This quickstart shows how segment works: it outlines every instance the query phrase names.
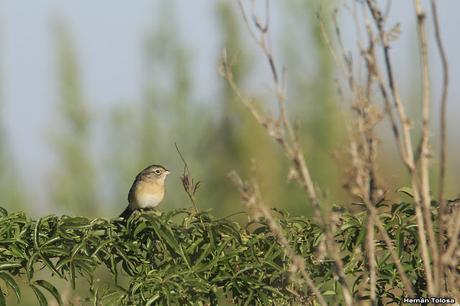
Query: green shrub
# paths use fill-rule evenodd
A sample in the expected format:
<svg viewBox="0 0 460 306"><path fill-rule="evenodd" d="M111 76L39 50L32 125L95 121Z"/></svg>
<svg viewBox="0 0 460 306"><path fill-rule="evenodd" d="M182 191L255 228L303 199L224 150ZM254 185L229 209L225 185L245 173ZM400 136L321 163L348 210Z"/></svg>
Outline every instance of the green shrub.
<svg viewBox="0 0 460 306"><path fill-rule="evenodd" d="M32 289L41 305L47 305L45 293L51 295L62 305L60 293L52 283L58 279L68 280L75 288L77 278L82 277L90 283L91 289L86 300L98 305L116 304L183 305L209 304L215 305L223 301L248 305L272 305L313 303L314 297L309 294L307 287L297 278L284 251L276 241L265 221L250 222L242 226L228 218L217 219L207 212L195 214L187 210L176 210L164 213L154 212L138 214L126 221L50 215L36 220L29 219L21 212L9 214L0 207L0 278L4 281L3 292L0 296L0 305L5 305L6 292L12 291L20 300L21 290L17 283L18 278L24 278ZM340 285L332 273L333 263L321 252L323 235L320 227L303 217L294 217L283 211L273 210L288 240L298 254L304 258L308 271L328 302L335 303L342 301ZM400 259L417 293L423 294L425 289L423 266L419 255L413 207L410 203L388 204L381 203L380 216L394 244ZM345 209L338 209L336 237L345 266L344 270L355 295L362 299L367 299L367 269L365 255L367 213L363 211L352 213ZM381 301L400 302L404 295L402 283L384 242L377 237L376 247L378 275L377 288ZM100 266L105 267L113 276L114 284L94 285L95 269ZM37 270L45 270L53 274L51 280L37 279ZM128 285L124 287L119 283L119 277L129 277Z"/></svg>

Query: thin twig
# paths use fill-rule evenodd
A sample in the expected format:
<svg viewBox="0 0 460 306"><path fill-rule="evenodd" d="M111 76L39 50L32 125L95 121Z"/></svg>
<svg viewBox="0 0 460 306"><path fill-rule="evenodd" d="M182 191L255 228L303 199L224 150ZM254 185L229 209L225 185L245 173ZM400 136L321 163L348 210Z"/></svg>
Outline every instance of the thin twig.
<svg viewBox="0 0 460 306"><path fill-rule="evenodd" d="M457 248L459 242L460 224L459 219L460 221L460 205L458 205L455 209L453 213L450 221L451 221L448 228L450 229L451 233L449 236L450 237L450 241L447 247L445 252L443 253L441 261L445 264L447 264L451 259L454 255L454 253Z"/></svg>
<svg viewBox="0 0 460 306"><path fill-rule="evenodd" d="M197 191L200 186L200 181L195 182L193 178L191 178L191 177L187 162L181 153L176 143L174 143L176 149L181 159L184 164L183 175L182 173L181 180L182 184L185 191L193 205L196 214L197 213L199 212L196 204L195 195Z"/></svg>
<svg viewBox="0 0 460 306"><path fill-rule="evenodd" d="M251 36L261 49L268 62L275 86L276 95L278 100L279 116L278 123L284 127L284 131L272 134L275 138L283 147L288 156L293 162L298 172L301 183L306 191L311 202L315 208L315 212L317 216L321 214L319 202L314 185L312 180L302 152L300 149L300 145L296 141L296 135L289 119L288 118L286 108L286 101L284 91L283 84L279 79L279 74L274 61L272 53L267 43L268 39L267 38L269 25L267 24L262 28L260 24L255 26L260 30L260 38L258 38L256 34L252 29L249 23L245 8L240 0L238 2L243 19L249 31ZM285 132L288 139L284 139L283 135ZM234 90L236 86L232 86Z"/></svg>
<svg viewBox="0 0 460 306"><path fill-rule="evenodd" d="M391 256L395 264L402 281L405 289L410 296L415 296L413 288L405 272L400 259L395 250L395 248L390 237L389 236L382 222L378 216L377 211L373 205L366 203L367 208L369 211L372 219L375 223L387 246Z"/></svg>
<svg viewBox="0 0 460 306"><path fill-rule="evenodd" d="M259 123L268 130L269 135L273 137L282 147L286 155L293 163L297 179L306 192L307 195L314 208L315 215L325 233L329 253L334 261L336 266L334 272L338 278L342 289L346 304L351 306L353 299L349 287L346 281L342 260L338 254L330 229L322 212L316 192L302 149L295 131L288 117L286 107L285 87L284 85L285 79L283 74L280 80L280 74L275 63L271 49L268 43L269 39L269 24L262 25L253 10L252 13L252 20L256 20L254 26L258 31L259 37L253 30L249 23L245 8L240 0L238 3L243 19L251 36L260 48L269 65L275 87L275 91L278 102L279 117L276 121L266 118L259 113L248 99L243 96L234 82L230 68L224 57L222 68L222 74L228 82L230 86L241 99L243 103L251 112ZM267 23L270 18L266 17Z"/></svg>
<svg viewBox="0 0 460 306"><path fill-rule="evenodd" d="M393 98L395 107L399 116L399 120L402 126L402 135L403 137L400 148L402 155L403 161L411 172L415 171L415 167L413 159L413 151L410 136L411 123L406 115L404 107L401 101L400 96L394 81L393 70L389 53L390 47L386 33L383 27L383 20L381 11L377 8L376 3L372 0L367 0L367 4L377 28L384 55L384 60L389 87Z"/></svg>
<svg viewBox="0 0 460 306"><path fill-rule="evenodd" d="M316 286L306 269L304 259L295 252L284 235L281 227L274 219L264 202L256 179L254 174L250 182L243 182L239 175L233 170L228 176L238 189L243 201L248 208L249 211L252 212L252 217L256 218L263 217L268 223L270 230L275 236L278 242L282 247L287 256L292 262L293 266L299 271L308 286L318 300L321 305L326 306L327 304L319 289Z"/></svg>
<svg viewBox="0 0 460 306"><path fill-rule="evenodd" d="M376 286L376 270L375 247L375 231L374 227L375 223L372 217L367 223L367 234L366 238L367 242L367 246L366 249L368 253L369 272L370 282L370 297L372 305L377 305Z"/></svg>
<svg viewBox="0 0 460 306"><path fill-rule="evenodd" d="M335 30L335 35L339 45L339 52L344 63L343 68L344 75L348 81L348 85L353 97L354 102L350 109L354 110L351 116L356 115L356 129L358 132L351 135L351 139L350 147L352 155L353 164L354 181L355 185L349 184L350 189L353 193L357 192L359 197L363 198L370 205L372 205L375 191L376 174L375 167L375 137L372 130L375 125L370 105L370 89L372 82L372 74L368 66L368 83L365 96L363 96L354 77L351 55L347 55L342 39L339 25L337 20L338 10L333 11L333 22ZM375 238L374 220L370 217L367 222L366 248L368 267L369 265L370 293L370 297L372 305L377 305L376 288L376 283ZM319 18L321 31L332 54L336 57L333 50L322 18L318 16ZM370 39L369 44L371 49L374 43ZM360 40L358 38L358 44L362 49Z"/></svg>
<svg viewBox="0 0 460 306"><path fill-rule="evenodd" d="M433 277L430 258L430 254L426 239L426 229L425 225L426 215L422 210L423 205L421 192L417 175L417 170L415 164L412 144L410 134L411 124L407 116L394 80L393 71L389 52L390 47L387 35L384 29L382 14L374 0L366 0L367 5L377 28L384 56L384 60L388 84L399 119L402 131L402 141L399 147L403 162L408 170L411 178L411 184L413 191L413 195L415 204L416 216L418 227L417 227L426 280L429 294L434 295L434 288ZM432 231L432 228L427 230Z"/></svg>

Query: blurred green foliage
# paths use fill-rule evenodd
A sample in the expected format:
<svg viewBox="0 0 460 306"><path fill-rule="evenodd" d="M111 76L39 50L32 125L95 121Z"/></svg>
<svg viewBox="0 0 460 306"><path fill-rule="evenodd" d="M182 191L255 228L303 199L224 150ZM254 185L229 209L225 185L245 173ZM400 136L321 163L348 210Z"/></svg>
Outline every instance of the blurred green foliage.
<svg viewBox="0 0 460 306"><path fill-rule="evenodd" d="M185 199L177 178L183 169L181 163L175 152L173 145L176 141L183 152L195 177L203 182L199 195L201 208L216 208L215 214L223 216L235 211L234 203L238 202L238 195L227 179L227 173L235 168L247 175L253 159L257 161L261 184L271 205L281 207L295 198L305 198L294 187L286 185L287 170L282 170L286 164L285 159L276 146L237 99L224 80L217 80L217 99L213 101L200 101L193 90L194 86L193 55L178 31L174 7L169 5L161 5L159 17L146 39L143 70L144 86L144 96L142 101L132 102L128 105L115 106L109 111L108 126L108 152L103 173L108 173L109 196L106 204L114 210L123 206L128 188L137 172L148 164L161 163L174 172L167 184L167 197L164 204L169 207L178 208L177 203L183 203ZM221 40L221 49L225 49L229 57L236 58L235 67L235 81L242 86L253 77L253 56L245 47L244 27L239 20L238 13L230 2L218 2L215 8ZM298 209L305 212L308 206L302 203ZM215 57L216 67L219 59Z"/></svg>
<svg viewBox="0 0 460 306"><path fill-rule="evenodd" d="M2 196L0 200L0 206L6 206L13 207L17 209L21 209L25 208L26 204L28 190L22 188L21 180L16 163L16 161L10 150L4 119L4 90L3 77L0 75L0 193ZM4 68L1 64L0 68Z"/></svg>
<svg viewBox="0 0 460 306"><path fill-rule="evenodd" d="M18 169L14 161L14 158L8 148L9 148L2 117L0 115L0 195L1 193L0 205L12 207L16 209L25 209L27 202L27 190L21 187L22 182L18 174ZM0 108L2 106L0 100Z"/></svg>
<svg viewBox="0 0 460 306"><path fill-rule="evenodd" d="M52 202L59 207L71 208L76 213L81 214L98 211L98 196L93 162L90 153L91 146L90 141L91 133L89 111L81 88L77 60L71 38L65 27L61 25L58 29L56 35L56 43L60 96L57 108L60 116L59 130L52 130L52 139L57 157L57 167L52 177L51 188Z"/></svg>
<svg viewBox="0 0 460 306"><path fill-rule="evenodd" d="M179 33L175 5L160 5L158 19L146 35L143 71L144 96L142 100L112 106L102 117L107 128L105 148L96 158L90 155L92 129L101 117L89 116L92 106L86 102L80 84L76 55L69 36L65 30L58 31L56 38L60 71L61 95L59 113L62 127L53 140L59 163L52 176L53 196L52 203L65 205L65 210L77 214L83 213L92 215L107 212L114 215L125 205L127 191L136 173L148 164L160 163L174 171L167 183L167 195L164 206L177 209L185 199L178 180L182 167L173 145L176 141L184 153L194 176L203 182L199 195L201 208L216 208L215 214L223 216L235 211L234 203L239 200L235 190L228 182L227 173L235 168L244 175L248 174L253 159L257 161L261 186L270 205L287 208L298 213L309 213L305 197L295 184L287 184L288 167L284 156L247 111L224 81L217 79L216 101L200 101L195 90L194 54ZM302 122L301 132L315 179L330 186L338 181L337 172L331 161L339 123L336 119L331 92L332 65L318 37L314 18L294 14L299 22L306 23L297 34L302 40L284 44L287 60L302 56L296 53L299 44L307 44L307 38L312 32L315 39L309 45L322 60L308 73L320 76L306 79L299 65L288 61L289 79L294 83L289 93L289 107ZM235 59L234 80L243 87L252 80L259 69L256 64L256 55L247 49L247 35L233 2L219 2L215 4L221 51L225 49L229 57ZM282 5L283 15L301 10L295 5ZM255 102L270 110L270 102L266 102L266 94L256 94L261 99ZM325 131L318 137L308 131ZM312 3L302 8L308 10ZM289 40L289 36L285 36L282 41ZM333 194L341 193L333 188ZM219 57L215 59L217 68Z"/></svg>
<svg viewBox="0 0 460 306"><path fill-rule="evenodd" d="M289 107L294 115L290 117L298 121L302 142L307 161L315 181L322 192L323 202L334 203L344 199L345 194L341 188L334 188L340 186L343 173L339 171L339 163L333 155L343 144L346 136L343 132L344 120L344 114L340 114L338 101L336 99L337 88L334 80L336 76L335 65L329 49L324 40L316 14L323 11L329 5L331 1L293 1L282 3L285 14L291 17L282 20L283 35L281 37L280 50L288 72L288 87ZM324 18L325 32L331 32L330 18ZM303 212L297 207L288 207L296 212ZM297 199L291 202L296 203L301 201L299 194Z"/></svg>
<svg viewBox="0 0 460 306"><path fill-rule="evenodd" d="M217 218L206 212L198 214L182 209L165 212L137 213L126 221L50 215L36 220L29 219L23 212L9 214L0 207L0 277L3 281L0 305L5 305L5 298L21 300L21 292L25 290L17 281L25 283L32 289L41 305L46 305L49 294L62 306L61 295L53 283L63 278L75 288L78 279L83 278L89 283L89 292L80 293L83 302L95 305L144 305L215 305L228 302L244 305L276 305L313 303L314 298L296 274L292 272L291 263L264 220L250 222L242 226L229 218ZM323 237L321 228L304 217L293 217L284 211L272 210L273 214L278 221L288 241L305 261L307 270L329 304L343 303L340 284L333 274L333 261L320 251ZM364 204L356 204L362 208L352 212L336 207L338 225L335 237L338 244L347 280L357 300L368 300L367 269L365 258L367 215ZM385 203L378 204L382 220L417 295L424 296L426 284L418 248L418 238L413 203ZM403 285L385 243L377 236L376 250L377 260L377 290L379 298L383 303L400 303L403 296ZM112 277L110 282L97 282L96 267L104 267ZM45 279L38 273L43 269L50 275ZM127 276L125 283L119 280Z"/></svg>
<svg viewBox="0 0 460 306"><path fill-rule="evenodd" d="M282 155L275 150L275 146L266 134L265 130L258 124L235 95L232 90L226 82L221 82L219 87L218 100L219 111L218 118L212 133L207 139L206 145L211 156L208 167L211 177L216 178L209 181L209 195L203 197L210 197L211 203L220 203L219 212L225 215L234 211L234 203L238 201L238 197L233 188L229 186L226 174L235 169L244 174L249 174L252 160L256 160L259 166L261 183L265 188L267 197L273 205L279 205L280 197L280 190L286 182L285 175L280 170ZM244 27L239 20L238 11L227 2L220 2L216 8L222 40L221 49L226 51L228 58L234 58L233 75L236 84L242 86L249 81L254 66L253 61L253 55L246 49L244 41ZM227 184L228 188L221 188Z"/></svg>

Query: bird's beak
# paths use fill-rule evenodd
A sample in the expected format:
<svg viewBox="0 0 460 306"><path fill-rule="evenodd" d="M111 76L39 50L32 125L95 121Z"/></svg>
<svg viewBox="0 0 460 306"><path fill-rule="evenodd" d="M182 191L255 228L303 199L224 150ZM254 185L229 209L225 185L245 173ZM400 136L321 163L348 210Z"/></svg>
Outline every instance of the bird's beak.
<svg viewBox="0 0 460 306"><path fill-rule="evenodd" d="M171 173L169 170L167 170L165 171L166 175L167 175Z"/></svg>

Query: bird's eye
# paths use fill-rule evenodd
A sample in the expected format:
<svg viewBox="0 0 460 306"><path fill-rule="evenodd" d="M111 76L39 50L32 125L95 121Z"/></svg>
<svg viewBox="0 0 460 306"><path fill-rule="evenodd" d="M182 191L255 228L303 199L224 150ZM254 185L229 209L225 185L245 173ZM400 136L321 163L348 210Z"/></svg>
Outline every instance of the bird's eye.
<svg viewBox="0 0 460 306"><path fill-rule="evenodd" d="M161 174L161 170L160 169L156 169L154 172L157 174Z"/></svg>

